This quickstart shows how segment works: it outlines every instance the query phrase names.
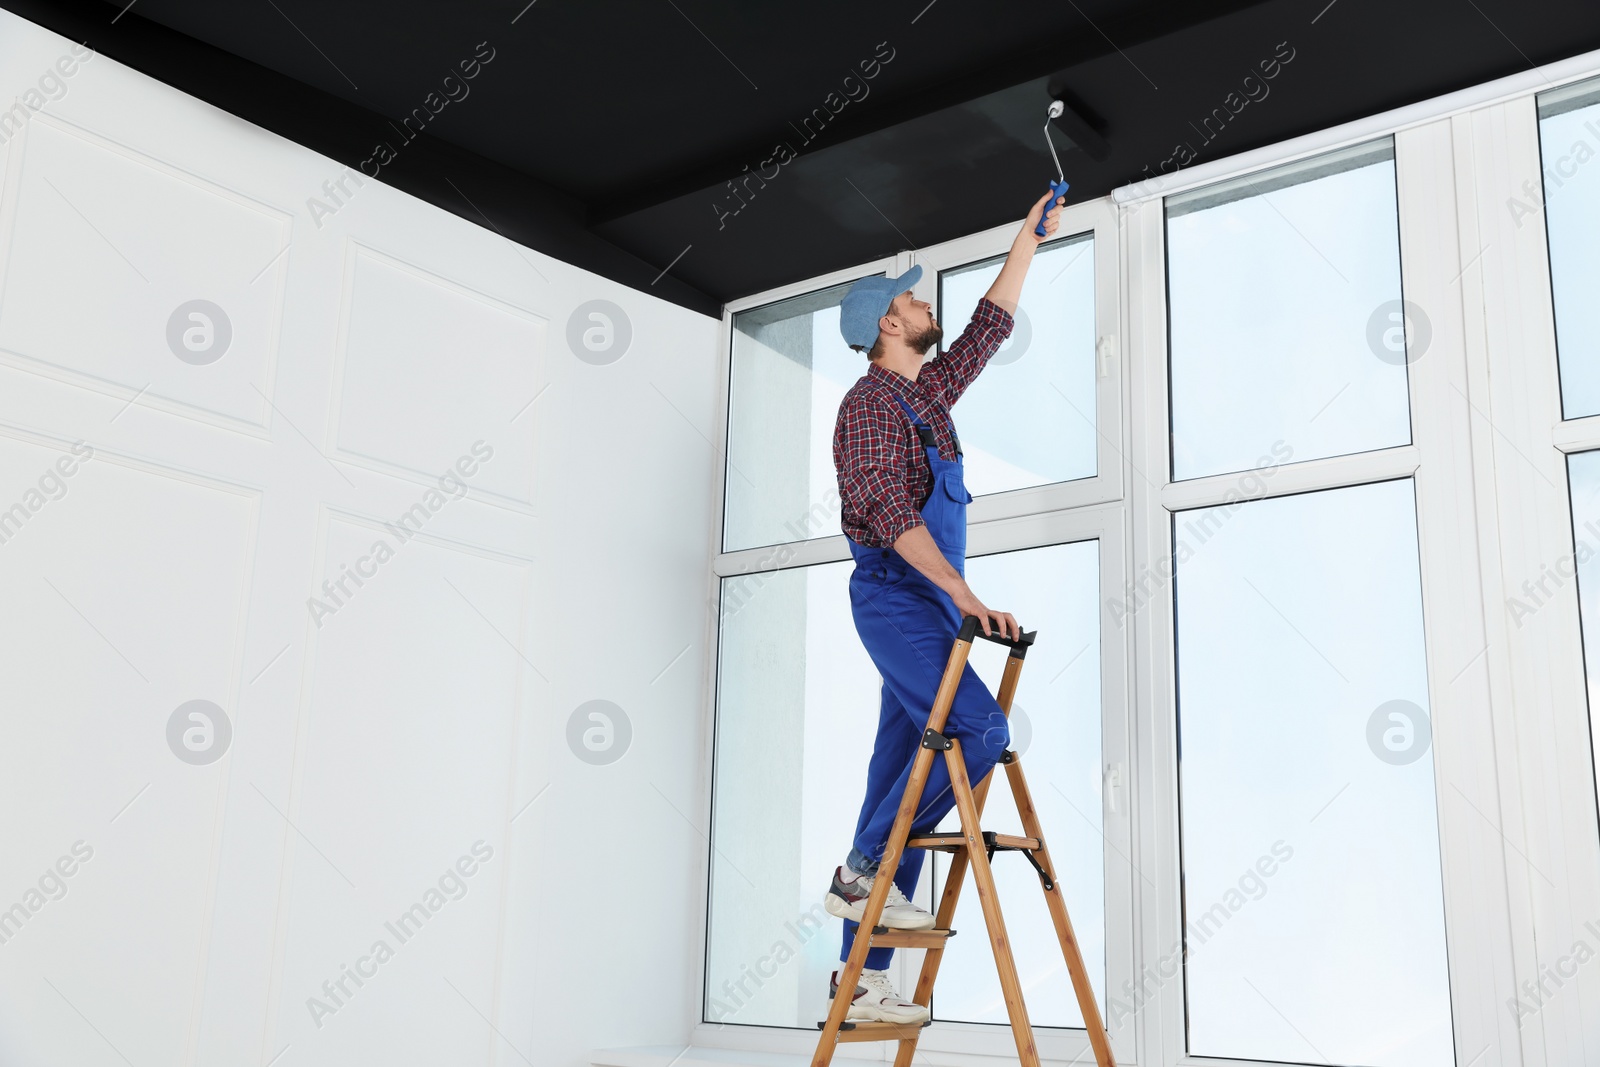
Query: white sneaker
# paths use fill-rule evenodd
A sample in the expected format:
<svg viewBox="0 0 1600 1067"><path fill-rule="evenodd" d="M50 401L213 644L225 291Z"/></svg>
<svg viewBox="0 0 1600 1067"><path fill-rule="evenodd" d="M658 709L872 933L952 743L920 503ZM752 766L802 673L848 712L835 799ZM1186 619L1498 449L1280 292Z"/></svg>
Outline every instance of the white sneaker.
<svg viewBox="0 0 1600 1067"><path fill-rule="evenodd" d="M901 1024L920 1024L929 1020L929 1008L904 999L895 992L886 971L863 970L856 992L846 1016L847 1021L871 1021ZM838 993L838 971L833 971L830 980L830 1000Z"/></svg>
<svg viewBox="0 0 1600 1067"><path fill-rule="evenodd" d="M861 923L866 903L874 885L874 877L847 870L843 865L837 868L833 881L824 903L829 914ZM891 884L879 924L891 929L921 930L934 928L936 921L935 916L910 902L896 885Z"/></svg>

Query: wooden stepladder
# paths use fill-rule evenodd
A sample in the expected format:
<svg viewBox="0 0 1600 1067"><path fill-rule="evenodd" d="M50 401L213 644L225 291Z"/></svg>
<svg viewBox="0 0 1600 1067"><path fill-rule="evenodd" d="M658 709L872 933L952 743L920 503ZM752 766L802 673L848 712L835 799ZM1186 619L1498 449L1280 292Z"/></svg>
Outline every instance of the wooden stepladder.
<svg viewBox="0 0 1600 1067"><path fill-rule="evenodd" d="M926 953L912 1000L919 1005L929 1005L965 875L970 866L984 915L1002 989L1022 1067L1039 1067L1039 1058L996 891L989 857L996 851L1020 851L1037 869L1098 1067L1115 1067L1095 998L1017 754L1008 750L1001 758L1024 829L1024 837L983 831L979 822L993 775L972 786L967 776L959 741L942 733L974 640L983 636L977 617L966 617L954 643L853 947L838 979L839 995L834 997L827 1018L818 1023L821 1033L811 1067L828 1067L839 1041L899 1041L895 1067L911 1067L922 1026L879 1022L846 1022L845 1016L870 947L924 948ZM898 865L906 848L921 848L954 853L932 930L890 930L878 924ZM960 834L909 835L935 756L945 757L962 829ZM1015 641L996 635L985 638L1011 647L996 699L1008 716L1024 659L1037 634L1026 631Z"/></svg>

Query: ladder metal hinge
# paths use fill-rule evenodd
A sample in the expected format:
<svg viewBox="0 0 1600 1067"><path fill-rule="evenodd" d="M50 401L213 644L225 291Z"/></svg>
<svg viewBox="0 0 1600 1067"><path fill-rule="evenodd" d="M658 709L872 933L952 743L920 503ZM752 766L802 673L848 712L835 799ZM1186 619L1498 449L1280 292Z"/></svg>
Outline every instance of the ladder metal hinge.
<svg viewBox="0 0 1600 1067"><path fill-rule="evenodd" d="M922 747L942 751L948 751L953 747L950 739L932 728L926 728L921 744Z"/></svg>
<svg viewBox="0 0 1600 1067"><path fill-rule="evenodd" d="M1054 883L1040 863L1034 850L1028 849L1023 851L1023 853L1036 870L1039 876L1044 889L1047 893L1055 888Z"/></svg>

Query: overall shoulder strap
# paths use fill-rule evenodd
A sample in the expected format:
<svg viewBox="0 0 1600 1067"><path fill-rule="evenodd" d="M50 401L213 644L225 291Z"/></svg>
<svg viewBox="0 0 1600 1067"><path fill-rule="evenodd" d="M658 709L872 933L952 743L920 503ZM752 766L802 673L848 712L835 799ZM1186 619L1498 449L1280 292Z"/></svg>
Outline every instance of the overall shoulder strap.
<svg viewBox="0 0 1600 1067"><path fill-rule="evenodd" d="M911 407L907 404L903 398L896 394L895 399L911 421L916 429L920 440L923 446L937 450L936 438L930 426L919 418ZM959 458L964 454L959 436L951 419L950 430L956 453Z"/></svg>
<svg viewBox="0 0 1600 1067"><path fill-rule="evenodd" d="M937 449L936 439L930 426L918 417L914 411L901 396L895 393L895 399L912 423L923 447Z"/></svg>

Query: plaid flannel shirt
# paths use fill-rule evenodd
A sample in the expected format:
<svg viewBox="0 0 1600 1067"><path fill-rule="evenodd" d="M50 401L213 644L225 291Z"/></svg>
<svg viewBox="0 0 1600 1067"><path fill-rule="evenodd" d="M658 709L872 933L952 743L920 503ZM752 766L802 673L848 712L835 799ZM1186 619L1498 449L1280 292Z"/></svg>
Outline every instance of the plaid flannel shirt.
<svg viewBox="0 0 1600 1067"><path fill-rule="evenodd" d="M933 430L941 459L956 459L953 424L949 411L1009 335L1014 325L1013 316L986 298L980 300L966 329L943 353L923 365L914 381L874 363L846 394L840 405L832 447L841 501L841 528L849 538L867 547L891 546L906 530L926 524L919 513L933 488L933 476L924 449L895 396L901 397Z"/></svg>

